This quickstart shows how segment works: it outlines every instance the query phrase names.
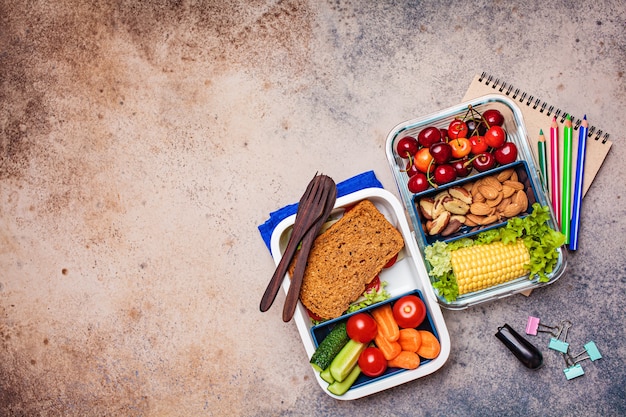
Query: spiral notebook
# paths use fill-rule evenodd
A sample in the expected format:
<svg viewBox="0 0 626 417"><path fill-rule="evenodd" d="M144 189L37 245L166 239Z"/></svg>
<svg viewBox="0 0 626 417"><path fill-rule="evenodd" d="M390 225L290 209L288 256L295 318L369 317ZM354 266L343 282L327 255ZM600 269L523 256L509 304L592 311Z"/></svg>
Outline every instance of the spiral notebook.
<svg viewBox="0 0 626 417"><path fill-rule="evenodd" d="M537 140L541 128L545 135L549 132L553 117L556 116L561 132L568 113L562 109L547 103L536 97L504 81L483 72L482 74L475 76L463 99L465 101L489 94L500 94L514 100L522 112L529 140L537 161ZM593 120L589 120L590 125L588 135L585 161L583 189L583 195L586 193L599 170L611 147L612 143L609 139L610 135L593 123ZM573 150L577 149L578 135L577 131L582 119L569 113L574 127L573 142Z"/></svg>

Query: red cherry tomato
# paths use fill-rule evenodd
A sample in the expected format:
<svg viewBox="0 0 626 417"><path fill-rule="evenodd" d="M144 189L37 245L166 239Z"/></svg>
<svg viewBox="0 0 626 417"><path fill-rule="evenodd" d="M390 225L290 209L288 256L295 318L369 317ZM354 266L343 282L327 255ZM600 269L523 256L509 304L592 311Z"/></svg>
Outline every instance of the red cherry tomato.
<svg viewBox="0 0 626 417"><path fill-rule="evenodd" d="M365 289L365 292L369 292L372 290L378 291L379 290L381 285L379 276L378 275L368 284L367 285Z"/></svg>
<svg viewBox="0 0 626 417"><path fill-rule="evenodd" d="M388 268L394 265L397 260L398 256L398 254L397 254L386 263L383 268ZM378 279L378 276L377 277Z"/></svg>
<svg viewBox="0 0 626 417"><path fill-rule="evenodd" d="M382 353L378 348L374 347L368 347L360 354L358 361L358 365L364 375L371 377L375 377L379 376L384 373L387 368L387 361Z"/></svg>
<svg viewBox="0 0 626 417"><path fill-rule="evenodd" d="M408 295L399 299L394 305L393 310L393 314L396 321L401 328L414 328L420 325L426 316L426 308L422 300L418 297L414 295Z"/></svg>
<svg viewBox="0 0 626 417"><path fill-rule="evenodd" d="M318 315L307 309L308 316L313 320L318 321L322 321L323 319Z"/></svg>
<svg viewBox="0 0 626 417"><path fill-rule="evenodd" d="M467 125L463 120L459 119L455 119L449 124L448 131L448 136L450 140L463 137L467 137L468 131L469 131Z"/></svg>
<svg viewBox="0 0 626 417"><path fill-rule="evenodd" d="M477 136L475 135L470 137L471 149L471 153L475 155L478 155L482 153L487 151L488 147L488 146L483 136Z"/></svg>
<svg viewBox="0 0 626 417"><path fill-rule="evenodd" d="M502 127L495 125L490 127L486 133L485 132L484 138L488 146L495 148L499 148L505 143L506 139L506 133Z"/></svg>
<svg viewBox="0 0 626 417"><path fill-rule="evenodd" d="M365 313L357 313L348 319L346 328L348 336L355 341L362 343L368 343L372 341L377 334L377 325L374 319L369 315Z"/></svg>
<svg viewBox="0 0 626 417"><path fill-rule="evenodd" d="M452 154L453 158L458 159L462 158L466 156L470 153L472 148L470 140L461 136L460 138L452 139L449 141L449 145L452 147Z"/></svg>

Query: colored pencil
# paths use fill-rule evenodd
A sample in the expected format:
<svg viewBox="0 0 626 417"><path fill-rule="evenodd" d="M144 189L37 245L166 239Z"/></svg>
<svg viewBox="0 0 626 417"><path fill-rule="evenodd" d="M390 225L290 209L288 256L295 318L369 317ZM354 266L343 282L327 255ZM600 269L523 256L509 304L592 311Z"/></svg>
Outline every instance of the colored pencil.
<svg viewBox="0 0 626 417"><path fill-rule="evenodd" d="M538 151L540 170L541 170L542 182L545 190L548 190L548 182L547 161L545 137L542 129L540 129L538 141Z"/></svg>
<svg viewBox="0 0 626 417"><path fill-rule="evenodd" d="M576 172L575 174L574 193L569 248L571 250L577 250L578 246L578 239L583 191L584 175L584 168L586 152L586 142L588 134L588 123L585 115L579 129L579 136L577 154Z"/></svg>
<svg viewBox="0 0 626 417"><path fill-rule="evenodd" d="M556 115L553 119L550 130L550 158L551 186L551 201L557 224L559 228L561 223L560 218L561 214L560 207L560 202L561 198L560 191L560 162L558 125L556 121Z"/></svg>
<svg viewBox="0 0 626 417"><path fill-rule="evenodd" d="M561 226L562 232L565 236L565 243L568 244L570 239L572 187L572 126L571 117L567 114L563 129L563 158L562 181L561 220Z"/></svg>

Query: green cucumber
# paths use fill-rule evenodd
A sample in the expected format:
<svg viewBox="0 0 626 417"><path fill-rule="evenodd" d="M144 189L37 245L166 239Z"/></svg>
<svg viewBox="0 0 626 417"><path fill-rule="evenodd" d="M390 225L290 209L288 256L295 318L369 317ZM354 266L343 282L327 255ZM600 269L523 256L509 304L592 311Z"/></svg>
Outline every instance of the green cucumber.
<svg viewBox="0 0 626 417"><path fill-rule="evenodd" d="M346 329L346 322L344 321L335 326L322 342L320 344L310 359L310 363L316 371L321 372L329 367L335 356L339 353L349 340Z"/></svg>
<svg viewBox="0 0 626 417"><path fill-rule="evenodd" d="M335 381L330 372L330 368L328 367L320 373L320 377L325 381L330 384L334 383Z"/></svg>
<svg viewBox="0 0 626 417"><path fill-rule="evenodd" d="M358 342L350 339L333 360L330 365L330 372L332 376L336 381L341 382L352 372L358 361L360 354L364 351L368 344Z"/></svg>
<svg viewBox="0 0 626 417"><path fill-rule="evenodd" d="M357 364L344 380L340 382L336 381L328 386L327 390L334 394L339 396L345 394L350 388L354 383L360 374L361 372L360 368Z"/></svg>

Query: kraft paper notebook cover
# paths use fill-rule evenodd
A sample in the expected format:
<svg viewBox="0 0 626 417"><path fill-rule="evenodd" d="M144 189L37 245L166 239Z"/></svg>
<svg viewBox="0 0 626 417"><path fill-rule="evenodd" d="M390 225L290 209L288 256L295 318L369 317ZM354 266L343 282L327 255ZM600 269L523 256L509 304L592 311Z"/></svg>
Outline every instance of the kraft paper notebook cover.
<svg viewBox="0 0 626 417"><path fill-rule="evenodd" d="M563 129L563 124L568 113L561 108L547 103L523 90L512 85L505 81L484 73L474 78L463 99L465 101L488 94L500 94L514 100L522 112L529 140L534 153L535 158L537 162L537 142L541 128L547 138L553 118L556 115L560 133ZM612 143L609 139L610 135L598 127L593 120L589 120L589 129L586 150L583 189L583 195L586 193L599 170L611 147ZM572 136L574 153L573 160L574 167L576 162L576 150L578 146L578 128L583 118L570 115L574 129Z"/></svg>

